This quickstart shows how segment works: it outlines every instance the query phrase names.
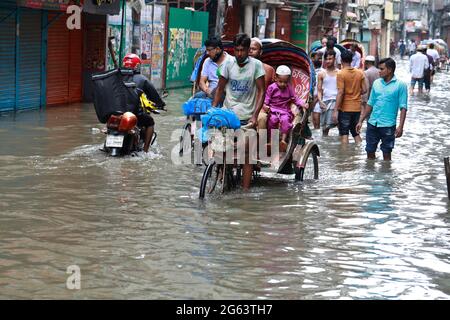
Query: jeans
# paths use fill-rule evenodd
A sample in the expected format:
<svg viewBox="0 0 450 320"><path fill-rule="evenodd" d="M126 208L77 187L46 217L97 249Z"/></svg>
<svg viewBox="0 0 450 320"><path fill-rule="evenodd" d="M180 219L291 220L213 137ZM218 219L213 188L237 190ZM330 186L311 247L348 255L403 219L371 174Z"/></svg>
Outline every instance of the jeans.
<svg viewBox="0 0 450 320"><path fill-rule="evenodd" d="M366 139L366 147L365 149L367 153L375 153L377 149L378 144L381 139L381 144L380 148L383 153L391 153L395 143L395 136L396 126L388 127L377 127L372 125L369 123L367 124Z"/></svg>

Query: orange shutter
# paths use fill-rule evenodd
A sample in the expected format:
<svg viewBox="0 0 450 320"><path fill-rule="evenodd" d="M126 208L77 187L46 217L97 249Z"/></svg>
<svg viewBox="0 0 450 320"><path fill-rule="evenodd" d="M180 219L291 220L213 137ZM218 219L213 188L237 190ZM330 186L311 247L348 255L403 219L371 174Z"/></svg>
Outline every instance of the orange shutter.
<svg viewBox="0 0 450 320"><path fill-rule="evenodd" d="M69 30L66 25L67 15L63 14L50 24L48 31L47 66L47 105L58 105L81 101L82 97L82 30ZM50 21L54 18L55 14L49 14L48 20Z"/></svg>
<svg viewBox="0 0 450 320"><path fill-rule="evenodd" d="M70 38L70 50L69 73L69 103L78 102L82 102L82 75L83 67L82 63L83 49L82 51L83 43L83 34L81 30L69 30Z"/></svg>

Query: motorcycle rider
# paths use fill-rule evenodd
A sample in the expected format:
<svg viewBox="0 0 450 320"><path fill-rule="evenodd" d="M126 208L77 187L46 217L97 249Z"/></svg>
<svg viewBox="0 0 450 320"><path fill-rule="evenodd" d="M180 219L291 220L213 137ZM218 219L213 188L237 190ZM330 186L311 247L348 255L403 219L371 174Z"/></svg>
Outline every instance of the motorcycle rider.
<svg viewBox="0 0 450 320"><path fill-rule="evenodd" d="M147 77L140 73L140 69L142 62L138 55L129 53L125 56L122 63L123 67L128 69L132 69L134 72L132 80L136 85L137 88L142 90L150 101L155 103L157 109L163 109L166 104L165 103ZM148 152L150 145L154 132L154 126L155 122L151 116L140 108L139 108L136 114L138 121L138 126L145 128L144 152Z"/></svg>

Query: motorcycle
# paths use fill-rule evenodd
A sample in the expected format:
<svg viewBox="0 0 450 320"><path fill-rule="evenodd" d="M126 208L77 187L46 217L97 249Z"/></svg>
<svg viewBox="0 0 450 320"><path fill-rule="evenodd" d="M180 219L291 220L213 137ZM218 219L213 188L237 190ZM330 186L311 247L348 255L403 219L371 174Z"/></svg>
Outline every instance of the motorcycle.
<svg viewBox="0 0 450 320"><path fill-rule="evenodd" d="M105 132L106 136L103 149L99 149L111 156L119 156L130 155L135 156L139 152L143 151L145 139L145 130L137 125L137 116L132 112L114 111L109 117L106 123L106 128ZM154 104L146 97L142 90L136 89L137 94L139 95L141 112L160 114L159 110L155 108ZM153 145L157 137L156 131L154 133L150 145Z"/></svg>
<svg viewBox="0 0 450 320"><path fill-rule="evenodd" d="M109 118L106 124L106 139L102 150L111 156L121 156L135 153L143 150L144 138L142 134L143 130L142 130L136 126L137 118L132 112L114 112Z"/></svg>
<svg viewBox="0 0 450 320"><path fill-rule="evenodd" d="M108 48L115 66L115 69L94 75L92 77L94 88L94 105L98 120L106 125L105 133L106 137L102 151L106 152L109 156L115 156L134 155L143 150L145 138L145 131L137 125L138 120L136 114L141 112L150 114L151 113L159 114L160 112L153 102L148 99L143 90L139 89L133 81L133 70L121 69L118 65L112 43L114 37L110 37L108 41ZM153 145L156 139L156 133L154 133L150 144Z"/></svg>

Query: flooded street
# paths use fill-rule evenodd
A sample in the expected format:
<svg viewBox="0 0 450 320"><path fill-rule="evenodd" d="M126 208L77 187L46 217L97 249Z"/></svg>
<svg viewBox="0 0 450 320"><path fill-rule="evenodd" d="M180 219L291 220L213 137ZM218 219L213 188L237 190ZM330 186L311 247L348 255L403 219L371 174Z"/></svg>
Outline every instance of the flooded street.
<svg viewBox="0 0 450 320"><path fill-rule="evenodd" d="M121 158L108 158L100 150L105 139L91 103L0 116L0 298L69 299L405 299L450 299L450 203L447 198L443 158L450 155L450 73L437 73L430 96L410 96L404 136L396 141L391 163L383 163L378 149L376 162L367 162L364 146L352 143L346 148L341 147L336 128L324 139L317 130L312 133L320 148L319 180L299 183L289 177L273 179L264 178L247 194L239 190L204 201L197 200L203 167L174 164L171 159L172 150L177 150L178 132L185 121L180 106L188 98L189 90L172 90L166 100L169 112L155 117L158 143L149 155ZM81 290L66 289L67 267L77 264L81 271ZM397 76L408 83L407 64L406 59L398 65Z"/></svg>

